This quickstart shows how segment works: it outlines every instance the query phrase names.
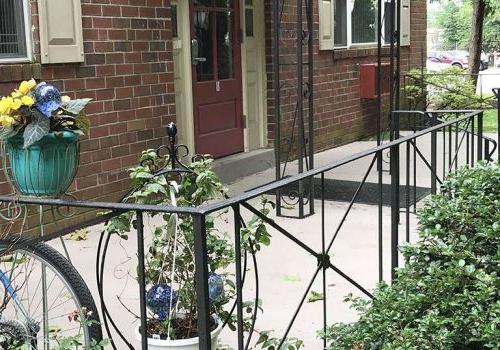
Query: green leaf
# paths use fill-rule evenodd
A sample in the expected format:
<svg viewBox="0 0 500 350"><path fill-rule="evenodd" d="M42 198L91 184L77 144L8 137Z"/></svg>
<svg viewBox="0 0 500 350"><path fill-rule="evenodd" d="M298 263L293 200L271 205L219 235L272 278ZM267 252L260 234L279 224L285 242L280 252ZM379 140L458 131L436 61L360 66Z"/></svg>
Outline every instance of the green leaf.
<svg viewBox="0 0 500 350"><path fill-rule="evenodd" d="M14 136L18 133L19 129L15 128L11 126L2 126L4 127L0 127L0 140L6 140Z"/></svg>
<svg viewBox="0 0 500 350"><path fill-rule="evenodd" d="M70 114L78 115L86 106L92 99L90 98L86 98L82 99L79 99L71 100L62 104L61 108L67 112L72 113Z"/></svg>
<svg viewBox="0 0 500 350"><path fill-rule="evenodd" d="M308 303L313 303L315 302L324 300L324 295L325 294L314 291L311 291L310 295L308 299Z"/></svg>
<svg viewBox="0 0 500 350"><path fill-rule="evenodd" d="M50 122L49 118L42 116L38 113L34 113L31 123L26 127L23 135L24 139L24 147L25 149L29 147L36 142L40 140L49 133L50 129Z"/></svg>

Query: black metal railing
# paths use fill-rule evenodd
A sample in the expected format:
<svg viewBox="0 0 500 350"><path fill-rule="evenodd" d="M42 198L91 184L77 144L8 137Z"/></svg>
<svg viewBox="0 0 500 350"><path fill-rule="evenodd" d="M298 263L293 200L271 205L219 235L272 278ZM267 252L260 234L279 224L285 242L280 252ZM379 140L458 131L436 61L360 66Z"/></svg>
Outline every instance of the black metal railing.
<svg viewBox="0 0 500 350"><path fill-rule="evenodd" d="M149 213L175 213L192 217L194 225L194 252L196 273L195 282L196 287L200 349L211 349L210 328L210 309L208 289L207 242L206 216L212 213L228 209L232 210L234 223L233 232L236 244L236 303L232 311L236 311L238 350L249 349L254 327L245 330L243 326L244 306L242 297L246 262L242 265L240 230L245 224L243 211L253 214L265 222L273 231L281 234L293 244L311 256L311 262L315 269L290 320L285 324L275 326L283 330L279 348L287 339L317 277L322 274L322 287L324 292L322 322L325 330L328 320L326 271L332 271L368 298L373 298L371 291L376 285L365 286L331 260L330 255L353 207L361 197L366 187L373 185L375 196L373 203L378 208L377 219L373 221L373 230L377 232L377 250L378 280L383 281L385 259L384 244L384 221L383 208L390 204L390 273L393 278L400 263L399 245L402 240L400 236L401 226L405 228L404 240L410 241L410 215L415 213L419 199L428 194L437 192L440 184L449 172L463 165L471 165L484 159L490 159L496 146L496 141L484 137L482 130L483 116L482 111L432 111L428 112L400 111L392 113L393 141L346 157L321 166L226 199L196 207L179 207L167 205L150 205L4 196L0 196L0 202L32 206L67 207L106 210L107 214L31 239L29 243L48 241L68 234L76 230L101 223L126 212L135 213L136 219L137 250L142 349L147 349L147 334L146 286L144 272L145 250L144 244L145 236L144 217ZM319 209L315 215L321 215L320 232L311 232L321 237L321 249L315 249L284 227L282 223L262 214L251 202L258 197L280 192L285 193L302 182L315 183L313 200L317 201ZM338 170L359 161L365 161L366 171L357 173L364 176L353 188L353 193L345 201L347 205L339 221L333 226L326 226L326 202L338 200L336 196L327 194L328 179L335 179ZM103 324L111 338L116 331L127 347L133 349L131 343L115 322L112 310L107 309L105 286L105 273L106 255L109 245L109 238L103 235L100 239L96 271ZM426 117L430 124L405 131L399 129L399 120L404 116L414 117L418 115ZM374 164L381 162L386 151L390 153L390 174L384 174L383 170ZM171 172L183 172L182 163L173 161ZM23 241L9 248L13 249L23 247L28 243ZM455 117L449 121L440 117L451 114ZM171 141L170 152L175 152L177 146ZM374 182L370 182L369 177L374 173L378 174ZM251 251L252 259L256 267L255 252ZM255 310L252 316L254 326L257 315ZM259 296L258 282L255 291L257 300ZM403 190L405 200L401 203ZM113 348L118 347L113 340ZM439 141L440 133L444 138Z"/></svg>

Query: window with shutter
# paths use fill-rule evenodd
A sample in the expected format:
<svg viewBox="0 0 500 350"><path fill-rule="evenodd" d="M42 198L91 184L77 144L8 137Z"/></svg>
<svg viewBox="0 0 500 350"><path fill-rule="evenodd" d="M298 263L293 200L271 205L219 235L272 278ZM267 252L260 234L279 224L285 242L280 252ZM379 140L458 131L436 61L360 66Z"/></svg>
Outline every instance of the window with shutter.
<svg viewBox="0 0 500 350"><path fill-rule="evenodd" d="M320 46L320 50L332 50L334 47L334 0L319 0L319 24Z"/></svg>
<svg viewBox="0 0 500 350"><path fill-rule="evenodd" d="M80 0L38 0L39 10L40 34L41 56L42 63L46 64L51 63L61 63L84 62L84 57L83 44L82 25L81 4Z"/></svg>
<svg viewBox="0 0 500 350"><path fill-rule="evenodd" d="M26 0L0 0L0 62L12 62L29 59L28 41L27 36L28 32L27 28L29 21L27 17L27 8L28 4Z"/></svg>

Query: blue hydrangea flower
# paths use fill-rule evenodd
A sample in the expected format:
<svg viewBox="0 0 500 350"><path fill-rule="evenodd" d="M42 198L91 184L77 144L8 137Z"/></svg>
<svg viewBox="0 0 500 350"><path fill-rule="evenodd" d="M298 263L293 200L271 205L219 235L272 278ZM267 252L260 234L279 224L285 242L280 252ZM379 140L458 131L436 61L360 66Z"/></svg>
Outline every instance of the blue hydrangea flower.
<svg viewBox="0 0 500 350"><path fill-rule="evenodd" d="M216 301L219 297L220 298L223 293L224 288L223 287L223 281L222 277L213 272L210 272L208 277L208 281L209 297L210 302Z"/></svg>
<svg viewBox="0 0 500 350"><path fill-rule="evenodd" d="M54 111L61 107L61 95L59 91L55 86L49 85L43 82L37 86L35 90L34 95L36 102L35 106L37 110L47 117L50 117Z"/></svg>
<svg viewBox="0 0 500 350"><path fill-rule="evenodd" d="M174 289L173 291L170 286L165 284L154 284L148 291L146 297L146 304L155 315L162 321L168 318L170 310L170 305L172 305L172 309L176 305L177 301L177 295ZM172 303L169 302L172 295Z"/></svg>

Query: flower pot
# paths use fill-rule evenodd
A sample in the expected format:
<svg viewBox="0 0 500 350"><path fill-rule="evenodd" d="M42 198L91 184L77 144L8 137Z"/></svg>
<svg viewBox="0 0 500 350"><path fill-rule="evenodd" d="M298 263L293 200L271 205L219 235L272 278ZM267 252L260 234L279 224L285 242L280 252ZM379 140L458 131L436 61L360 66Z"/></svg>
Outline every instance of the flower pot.
<svg viewBox="0 0 500 350"><path fill-rule="evenodd" d="M7 145L12 175L12 181L18 192L25 196L48 197L57 197L65 193L71 184L76 174L79 160L79 144L78 142L79 134L69 131L55 133L50 133L26 149L23 148L24 140L22 135L17 135L7 140Z"/></svg>
<svg viewBox="0 0 500 350"><path fill-rule="evenodd" d="M195 338L184 339L174 340L164 340L158 339L148 338L148 350L199 350L199 338L197 337ZM217 349L218 338L222 329L222 322L219 320L217 320L218 324L216 329L211 332L211 347L213 350ZM141 341L142 339L138 325L135 330L136 339Z"/></svg>

